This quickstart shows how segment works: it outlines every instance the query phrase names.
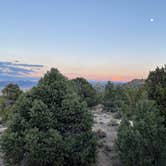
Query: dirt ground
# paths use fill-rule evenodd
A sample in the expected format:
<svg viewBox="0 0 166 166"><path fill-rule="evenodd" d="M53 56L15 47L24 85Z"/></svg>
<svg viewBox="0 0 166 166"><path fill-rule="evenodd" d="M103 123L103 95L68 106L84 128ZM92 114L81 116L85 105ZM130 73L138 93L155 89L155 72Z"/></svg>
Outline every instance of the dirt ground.
<svg viewBox="0 0 166 166"><path fill-rule="evenodd" d="M93 128L93 129L99 136L99 144L98 149L96 166L120 166L120 164L118 158L117 153L114 146L116 137L117 137L117 133L118 127L121 121L113 118L114 113L106 112L103 111L102 105L100 105L92 109L92 112L94 116L94 120L95 122Z"/></svg>

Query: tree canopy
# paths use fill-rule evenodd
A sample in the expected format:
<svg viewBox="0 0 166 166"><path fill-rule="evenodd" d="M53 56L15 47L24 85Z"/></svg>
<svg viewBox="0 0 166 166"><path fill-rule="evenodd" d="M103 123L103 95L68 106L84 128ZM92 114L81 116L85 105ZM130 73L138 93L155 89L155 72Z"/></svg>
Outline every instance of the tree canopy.
<svg viewBox="0 0 166 166"><path fill-rule="evenodd" d="M158 66L155 71L152 71L150 72L148 77L146 81L146 84L148 92L149 99L156 101L157 105L159 106L162 113L163 114L165 115L165 119L166 117L166 64L165 66L160 68Z"/></svg>
<svg viewBox="0 0 166 166"><path fill-rule="evenodd" d="M22 92L17 84L9 83L11 84L8 84L3 90L2 88L2 93L3 97L4 97L8 100L9 104L13 104L18 98L19 96Z"/></svg>
<svg viewBox="0 0 166 166"><path fill-rule="evenodd" d="M120 111L122 103L124 102L122 101L123 95L123 89L119 86L115 86L112 82L108 81L105 87L104 98L103 97L103 102L105 109L105 110L113 112Z"/></svg>
<svg viewBox="0 0 166 166"><path fill-rule="evenodd" d="M18 85L17 84L13 84L11 83L7 85L6 84L6 88L5 86L3 90L2 88L2 95L0 97L0 116L2 117L2 121L4 121L4 122L8 120L9 114L10 116L12 106L14 105L17 99L18 99L22 92Z"/></svg>
<svg viewBox="0 0 166 166"><path fill-rule="evenodd" d="M166 154L166 140L165 138L166 134L166 130L164 124L163 126L163 121L164 119L157 113L159 113L153 102L146 100L141 100L133 107L134 117L132 120L132 125L127 117L122 120L118 133L117 145L118 147L120 159L124 166L165 166L166 160L165 156Z"/></svg>
<svg viewBox="0 0 166 166"><path fill-rule="evenodd" d="M98 96L96 91L93 87L86 79L82 78L76 78L71 81L74 83L74 87L76 88L74 88L78 94L81 98L81 99L85 101L89 107L96 106L94 105L98 104L99 96Z"/></svg>
<svg viewBox="0 0 166 166"><path fill-rule="evenodd" d="M128 114L124 114L118 133L117 145L120 158L124 166L134 166L132 165L139 166L165 166L166 160L165 155L166 157L166 122L165 110L166 96L165 92L166 88L166 66L164 67L158 68L154 71L150 72L148 77L146 81L145 87L143 87L133 91L127 91L128 100L125 104L123 109L125 112L130 114L130 116L125 116Z"/></svg>
<svg viewBox="0 0 166 166"><path fill-rule="evenodd" d="M63 76L57 69L51 69L51 71L47 72L43 78L39 81L38 85L28 92L21 95L12 109L13 114L10 119L8 128L2 138L2 142L1 144L6 164L11 165L13 164L18 165L24 164L30 166L85 166L91 164L95 160L96 144L96 139L92 130L92 125L93 121L91 113L89 112L85 103L81 101L79 97L75 92L68 79Z"/></svg>

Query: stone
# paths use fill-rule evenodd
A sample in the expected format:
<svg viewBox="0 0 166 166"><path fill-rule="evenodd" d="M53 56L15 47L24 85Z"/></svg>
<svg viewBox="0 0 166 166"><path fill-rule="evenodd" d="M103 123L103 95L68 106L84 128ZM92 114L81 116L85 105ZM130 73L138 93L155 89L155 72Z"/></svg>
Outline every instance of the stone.
<svg viewBox="0 0 166 166"><path fill-rule="evenodd" d="M120 112L117 112L113 114L113 117L116 119L120 119L121 117L121 116Z"/></svg>
<svg viewBox="0 0 166 166"><path fill-rule="evenodd" d="M96 131L97 137L102 138L106 137L106 135L105 131L101 130L103 129L99 129Z"/></svg>
<svg viewBox="0 0 166 166"><path fill-rule="evenodd" d="M119 124L117 120L116 119L112 119L108 125L111 126L118 126Z"/></svg>
<svg viewBox="0 0 166 166"><path fill-rule="evenodd" d="M106 145L105 148L105 150L109 152L112 151L112 146L110 145Z"/></svg>

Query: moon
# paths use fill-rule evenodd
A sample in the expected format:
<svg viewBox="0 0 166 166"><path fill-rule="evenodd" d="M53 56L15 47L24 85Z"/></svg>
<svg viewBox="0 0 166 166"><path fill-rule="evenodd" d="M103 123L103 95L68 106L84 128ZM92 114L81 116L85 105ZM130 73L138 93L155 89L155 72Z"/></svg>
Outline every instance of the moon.
<svg viewBox="0 0 166 166"><path fill-rule="evenodd" d="M150 22L154 22L154 18L150 18Z"/></svg>

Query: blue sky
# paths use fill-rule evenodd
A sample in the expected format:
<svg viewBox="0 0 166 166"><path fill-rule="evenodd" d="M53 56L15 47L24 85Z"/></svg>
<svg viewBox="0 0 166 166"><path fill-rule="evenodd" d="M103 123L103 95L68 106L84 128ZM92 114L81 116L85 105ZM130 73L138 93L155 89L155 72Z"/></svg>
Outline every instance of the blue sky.
<svg viewBox="0 0 166 166"><path fill-rule="evenodd" d="M145 78L150 70L158 66L166 64L166 9L166 0L30 0L26 1L18 0L6 0L0 2L0 61L13 61L18 60L22 63L37 64L42 64L49 67L56 67L66 75L70 77L82 76L88 79L105 80L129 80L135 78ZM155 19L152 21L149 19Z"/></svg>

